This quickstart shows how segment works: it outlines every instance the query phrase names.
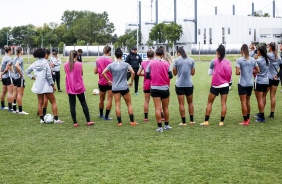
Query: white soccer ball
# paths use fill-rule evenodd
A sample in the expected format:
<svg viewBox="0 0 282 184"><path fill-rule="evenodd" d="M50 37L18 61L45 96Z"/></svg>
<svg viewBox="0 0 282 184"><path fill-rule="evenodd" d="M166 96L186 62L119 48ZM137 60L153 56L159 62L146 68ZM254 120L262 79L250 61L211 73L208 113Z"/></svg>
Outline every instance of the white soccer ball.
<svg viewBox="0 0 282 184"><path fill-rule="evenodd" d="M46 124L50 124L54 122L54 116L51 114L46 114L44 117L44 121Z"/></svg>
<svg viewBox="0 0 282 184"><path fill-rule="evenodd" d="M94 89L93 91L93 95L98 95L99 94L99 90L98 89Z"/></svg>

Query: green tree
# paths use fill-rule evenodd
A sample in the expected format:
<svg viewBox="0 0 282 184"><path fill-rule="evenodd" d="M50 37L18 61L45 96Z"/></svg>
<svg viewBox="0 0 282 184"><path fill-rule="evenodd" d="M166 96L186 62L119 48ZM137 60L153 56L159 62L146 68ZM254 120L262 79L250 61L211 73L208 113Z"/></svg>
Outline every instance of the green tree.
<svg viewBox="0 0 282 184"><path fill-rule="evenodd" d="M12 28L10 27L3 27L0 31L0 48L3 48L6 44L7 46L7 32L8 34L8 42L9 40L9 36L11 33Z"/></svg>
<svg viewBox="0 0 282 184"><path fill-rule="evenodd" d="M137 32L136 28L135 30L130 29L126 29L125 34L119 37L117 41L114 45L116 48L119 47L123 48L125 50L126 47L128 50L134 46L138 45L137 44ZM139 31L138 33L139 37L138 43L139 41L139 45L141 43L142 35Z"/></svg>
<svg viewBox="0 0 282 184"><path fill-rule="evenodd" d="M169 46L175 45L174 44L175 42L180 39L180 38L183 34L183 31L182 26L174 22L169 23L171 24L166 24L164 28L165 37L168 42Z"/></svg>
<svg viewBox="0 0 282 184"><path fill-rule="evenodd" d="M270 17L270 14L268 13L263 13L262 10L259 10L254 12L254 17ZM248 16L251 16L249 13Z"/></svg>
<svg viewBox="0 0 282 184"><path fill-rule="evenodd" d="M149 34L149 36L150 42L155 41L156 41L156 44L163 43L166 41L166 37L165 28L166 24L164 23L160 23L156 25L151 29L151 30Z"/></svg>

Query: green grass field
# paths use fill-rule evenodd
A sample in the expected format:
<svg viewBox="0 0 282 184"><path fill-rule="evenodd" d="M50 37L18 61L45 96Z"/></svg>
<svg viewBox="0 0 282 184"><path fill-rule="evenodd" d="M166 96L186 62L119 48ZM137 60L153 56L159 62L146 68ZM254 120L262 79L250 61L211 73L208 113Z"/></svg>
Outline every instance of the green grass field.
<svg viewBox="0 0 282 184"><path fill-rule="evenodd" d="M77 115L80 125L77 129L73 127L69 109L68 100L64 84L65 76L62 69L61 82L63 93L55 93L59 110L59 117L66 122L62 125L48 124L39 124L39 119L36 115L37 109L37 97L30 90L33 83L30 79L26 78L26 88L23 103L23 109L31 114L23 116L4 111L0 111L0 136L1 140L0 153L0 183L133 183L216 183L282 183L282 141L281 137L282 133L282 108L280 86L277 95L277 104L275 114L275 119L266 119L266 124L257 124L252 117L250 126L244 127L238 125L242 120L241 108L237 90L238 77L233 74L233 85L227 101L227 114L224 127L219 127L220 113L220 101L218 97L213 106L209 127L198 126L204 119L211 78L207 74L209 62L196 62L196 73L193 78L194 86L194 100L196 125L184 127L177 126L181 121L178 110L178 103L174 89L175 77L171 80L170 117L170 124L174 129L162 133L154 132L157 126L155 121L153 103L150 103L149 118L149 123L143 123L143 105L142 78L139 87L140 96L135 96L131 88L131 92L135 118L139 125L135 127L129 126L129 119L125 103L122 103L122 112L123 126L118 128L113 107L110 115L115 120L105 122L98 118L98 107L99 97L92 94L92 90L97 87L98 76L93 74L94 63L89 62L84 64L84 80L86 87L87 102L91 113L91 118L96 124L90 128L84 124L85 120L80 103L77 104ZM252 104L251 115L257 113L257 105L254 93L251 98ZM266 117L270 112L268 94L265 111ZM49 104L48 110L50 114L51 109ZM188 112L185 117L189 120Z"/></svg>

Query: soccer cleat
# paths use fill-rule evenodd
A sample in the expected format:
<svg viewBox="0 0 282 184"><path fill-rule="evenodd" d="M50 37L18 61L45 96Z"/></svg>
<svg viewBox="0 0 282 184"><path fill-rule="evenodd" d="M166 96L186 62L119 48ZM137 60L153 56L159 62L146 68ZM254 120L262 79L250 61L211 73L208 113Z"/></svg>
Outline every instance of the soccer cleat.
<svg viewBox="0 0 282 184"><path fill-rule="evenodd" d="M64 121L57 119L59 120L54 120L54 124L63 124L64 122Z"/></svg>
<svg viewBox="0 0 282 184"><path fill-rule="evenodd" d="M219 126L224 126L224 122L220 121L222 122L219 122Z"/></svg>
<svg viewBox="0 0 282 184"><path fill-rule="evenodd" d="M130 122L130 125L134 126L139 124L136 122Z"/></svg>
<svg viewBox="0 0 282 184"><path fill-rule="evenodd" d="M18 112L18 114L22 115L26 115L30 114L24 111L20 112Z"/></svg>
<svg viewBox="0 0 282 184"><path fill-rule="evenodd" d="M209 122L207 121L202 122L204 123L200 123L200 126L209 126Z"/></svg>
<svg viewBox="0 0 282 184"><path fill-rule="evenodd" d="M274 118L274 115L269 115L268 118Z"/></svg>
<svg viewBox="0 0 282 184"><path fill-rule="evenodd" d="M187 126L187 124L185 123L180 123L179 126Z"/></svg>
<svg viewBox="0 0 282 184"><path fill-rule="evenodd" d="M112 120L114 119L111 117L107 117L109 118L104 117L104 118L105 121Z"/></svg>
<svg viewBox="0 0 282 184"><path fill-rule="evenodd" d="M169 130L173 128L168 125L165 125L164 128L164 130Z"/></svg>
<svg viewBox="0 0 282 184"><path fill-rule="evenodd" d="M122 126L122 123L121 122L116 125L121 126Z"/></svg>
<svg viewBox="0 0 282 184"><path fill-rule="evenodd" d="M196 122L190 122L190 125L192 125L196 124Z"/></svg>
<svg viewBox="0 0 282 184"><path fill-rule="evenodd" d="M137 92L133 94L138 95L140 94Z"/></svg>
<svg viewBox="0 0 282 184"><path fill-rule="evenodd" d="M99 115L98 114L99 118L104 118L104 115Z"/></svg>
<svg viewBox="0 0 282 184"><path fill-rule="evenodd" d="M62 90L58 90L58 92L62 92Z"/></svg>
<svg viewBox="0 0 282 184"><path fill-rule="evenodd" d="M161 127L159 127L155 130L158 132L163 132L163 128Z"/></svg>
<svg viewBox="0 0 282 184"><path fill-rule="evenodd" d="M248 121L244 121L240 123L239 124L239 125L248 126L249 126L250 122L247 120Z"/></svg>
<svg viewBox="0 0 282 184"><path fill-rule="evenodd" d="M79 125L80 124L76 123L72 125L75 127L78 127Z"/></svg>
<svg viewBox="0 0 282 184"><path fill-rule="evenodd" d="M265 123L265 119L259 118L257 118L255 122L261 123Z"/></svg>
<svg viewBox="0 0 282 184"><path fill-rule="evenodd" d="M1 107L1 110L8 110L10 108L6 107Z"/></svg>
<svg viewBox="0 0 282 184"><path fill-rule="evenodd" d="M259 118L260 116L260 114L258 113L253 116L255 118Z"/></svg>
<svg viewBox="0 0 282 184"><path fill-rule="evenodd" d="M144 122L148 122L148 118L144 118L143 120Z"/></svg>
<svg viewBox="0 0 282 184"><path fill-rule="evenodd" d="M15 114L19 113L19 111L17 110L12 112Z"/></svg>
<svg viewBox="0 0 282 184"><path fill-rule="evenodd" d="M40 124L44 124L45 123L44 120L40 119Z"/></svg>
<svg viewBox="0 0 282 184"><path fill-rule="evenodd" d="M247 120L250 125L250 119L247 119Z"/></svg>
<svg viewBox="0 0 282 184"><path fill-rule="evenodd" d="M95 125L94 124L94 122L87 122L86 125L89 126Z"/></svg>
<svg viewBox="0 0 282 184"><path fill-rule="evenodd" d="M14 113L13 109L8 109L8 112Z"/></svg>

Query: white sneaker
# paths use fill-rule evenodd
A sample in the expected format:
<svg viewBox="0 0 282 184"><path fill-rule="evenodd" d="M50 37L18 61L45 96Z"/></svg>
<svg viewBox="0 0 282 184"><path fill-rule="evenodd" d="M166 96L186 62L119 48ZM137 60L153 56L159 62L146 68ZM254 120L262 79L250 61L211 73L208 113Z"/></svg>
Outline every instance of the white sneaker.
<svg viewBox="0 0 282 184"><path fill-rule="evenodd" d="M12 112L15 114L19 113L19 111L17 110Z"/></svg>
<svg viewBox="0 0 282 184"><path fill-rule="evenodd" d="M64 122L64 121L57 119L59 120L54 120L54 124L63 124Z"/></svg>
<svg viewBox="0 0 282 184"><path fill-rule="evenodd" d="M30 114L24 111L20 112L17 112L21 115L27 115Z"/></svg>
<svg viewBox="0 0 282 184"><path fill-rule="evenodd" d="M40 124L44 124L45 123L44 120L40 119Z"/></svg>

